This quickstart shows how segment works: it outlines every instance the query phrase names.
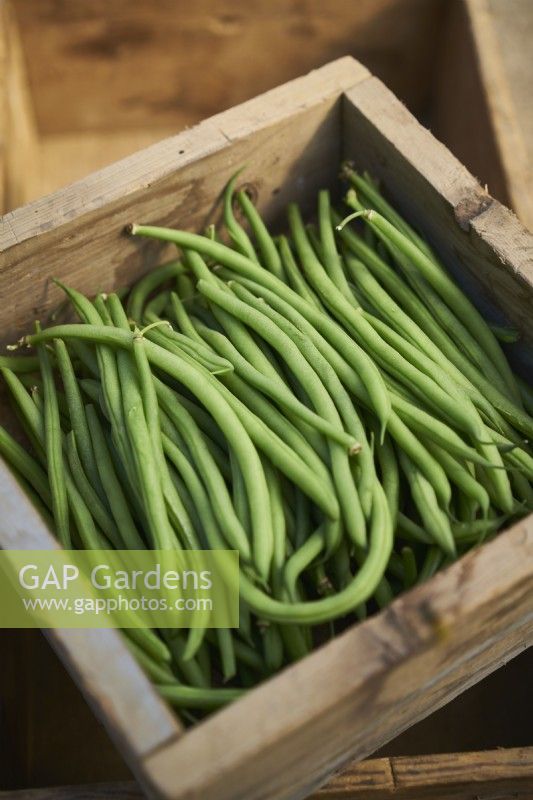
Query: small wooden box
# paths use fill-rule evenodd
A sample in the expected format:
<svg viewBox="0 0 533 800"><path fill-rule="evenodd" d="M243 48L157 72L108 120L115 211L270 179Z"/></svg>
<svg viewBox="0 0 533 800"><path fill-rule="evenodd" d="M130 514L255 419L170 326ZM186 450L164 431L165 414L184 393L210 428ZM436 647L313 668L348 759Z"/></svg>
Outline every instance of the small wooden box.
<svg viewBox="0 0 533 800"><path fill-rule="evenodd" d="M438 136L498 199L511 207L531 230L533 223L530 84L531 76L530 41L533 29L533 5L527 0L331 0L326 5L318 0L289 3L284 0L223 0L190 4L180 0L135 0L76 0L75 4L52 0L4 0L0 5L0 211L9 210L57 189L131 153L337 57L351 54L362 61Z"/></svg>
<svg viewBox="0 0 533 800"><path fill-rule="evenodd" d="M527 227L533 231L533 104L531 90L533 79L533 60L530 55L533 36L533 4L528 0L455 0L449 4L449 11L442 42L442 56L434 93L436 101L431 123L438 136L489 188L492 194L512 208Z"/></svg>
<svg viewBox="0 0 533 800"><path fill-rule="evenodd" d="M533 289L532 240L513 215L486 194L469 174L363 66L347 57L221 114L48 197L5 215L0 221L0 296L2 342L14 341L37 316L43 321L61 297L50 279L54 275L88 293L126 285L159 261L163 250L157 243L132 241L122 234L125 224L134 221L201 229L216 216L221 188L239 165L247 164L250 184L262 212L271 224L282 224L282 211L289 199L296 199L309 211L320 186L335 188L340 160L347 157L379 177L396 204L426 235L448 265L474 287L477 300L489 296L529 343L533 337L530 310ZM187 733L157 696L114 631L51 631L47 634L139 781L155 797L215 800L303 797L353 757L359 760L478 681L533 642L533 517L529 517L415 590L397 599L387 610L346 633ZM5 467L0 464L0 544L4 547L51 547L53 540Z"/></svg>
<svg viewBox="0 0 533 800"><path fill-rule="evenodd" d="M122 157L338 57L348 54L359 58L416 111L423 110L432 80L435 38L442 27L444 0L330 0L326 5L319 0L288 3L284 0L202 0L192 3L182 0L74 0L2 0L0 7L0 211L9 210L62 187Z"/></svg>

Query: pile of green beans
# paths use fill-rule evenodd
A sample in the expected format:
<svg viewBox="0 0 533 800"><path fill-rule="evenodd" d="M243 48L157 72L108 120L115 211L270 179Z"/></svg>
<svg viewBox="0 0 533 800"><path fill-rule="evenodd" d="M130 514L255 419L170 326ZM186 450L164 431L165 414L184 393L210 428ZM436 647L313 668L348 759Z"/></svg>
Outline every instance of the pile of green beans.
<svg viewBox="0 0 533 800"><path fill-rule="evenodd" d="M498 339L515 340L515 332L490 327L450 276L427 242L386 200L375 181L344 164L343 176L349 187L344 207L334 208L327 190L318 194L315 221L307 226L297 205L289 205L287 233L273 236L245 191L236 191L237 174L224 192L221 230L204 235L144 225L130 225L128 233L175 244L177 259L157 267L125 293L86 297L71 287L62 286L79 321L37 329L23 341L34 352L0 357L0 368L32 449L22 446L0 427L0 454L7 459L64 546L79 548L235 549L240 556L240 627L236 630L124 630L129 647L162 694L188 721L224 704L334 635L352 618L362 619L533 509L532 390L512 373Z"/></svg>

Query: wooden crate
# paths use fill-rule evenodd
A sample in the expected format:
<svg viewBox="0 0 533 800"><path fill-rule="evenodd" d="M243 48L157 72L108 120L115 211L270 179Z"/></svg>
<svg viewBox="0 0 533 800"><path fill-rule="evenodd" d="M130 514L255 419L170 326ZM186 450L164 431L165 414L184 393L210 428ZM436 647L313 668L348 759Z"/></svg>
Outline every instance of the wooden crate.
<svg viewBox="0 0 533 800"><path fill-rule="evenodd" d="M414 797L452 797L456 800L472 800L472 796L504 800L530 796L533 792L533 748L525 746L531 742L530 709L533 705L533 688L530 677L533 666L533 649L530 649L389 743L368 760L352 764L315 795L312 800L410 800ZM141 789L131 781L131 776L103 729L92 715L59 661L43 640L28 652L28 631L12 631L25 658L11 660L12 674L2 673L2 686L10 686L11 694L3 713L5 732L0 728L0 737L8 744L0 752L0 787L11 790L24 787L23 791L7 793L10 800L94 800L111 797L115 800L131 800L141 797ZM29 694L14 678L21 663L32 675ZM34 793L26 790L34 786Z"/></svg>
<svg viewBox="0 0 533 800"><path fill-rule="evenodd" d="M500 800L530 800L533 787L533 748L516 748L518 749L445 754L432 756L404 757L373 759L355 764L314 795L309 800L418 800ZM0 792L0 799L9 800L110 800L142 800L144 794L134 782L112 783L65 786L6 793Z"/></svg>
<svg viewBox="0 0 533 800"><path fill-rule="evenodd" d="M272 224L281 223L281 212L290 197L308 206L320 186L335 186L340 158L349 157L379 176L395 202L427 235L446 262L476 280L477 295L489 293L529 343L533 334L529 310L532 288L531 238L512 215L486 194L464 168L415 121L391 93L361 65L347 57L209 120L192 129L110 167L62 191L6 215L1 220L0 302L3 340L9 343L25 331L35 315L43 320L61 297L49 279L54 274L84 291L108 290L131 281L163 257L158 243L131 241L122 234L125 224L134 220L202 229L213 217L221 188L237 167L244 163L260 209ZM533 517L529 517L420 587L394 601L387 610L346 633L186 734L156 694L113 631L49 631L48 637L118 746L138 780L153 796L169 798L301 798L352 758L360 759L518 654L533 641ZM0 465L1 491L0 543L5 547L51 547L53 540L5 467Z"/></svg>
<svg viewBox="0 0 533 800"><path fill-rule="evenodd" d="M0 144L4 146L3 206L0 198L0 209L11 209L63 186L183 128L347 53L358 57L414 108L420 110L425 104L430 85L433 44L442 20L445 0L330 0L326 5L320 0L302 0L288 4L285 0L203 0L193 3L182 0L138 0L134 3L123 0L2 0L0 23L0 97L5 109L4 130L0 121Z"/></svg>
<svg viewBox="0 0 533 800"><path fill-rule="evenodd" d="M0 155L0 210L9 210L81 178L99 168L336 57L348 54L360 59L414 111L498 199L514 209L527 227L533 228L532 134L530 40L533 27L533 5L527 0L332 0L326 6L317 0L289 4L283 0L224 0L191 4L180 1L77 0L70 5L58 0L2 0L0 7Z"/></svg>
<svg viewBox="0 0 533 800"><path fill-rule="evenodd" d="M531 87L533 79L533 61L530 53L533 34L533 4L528 0L453 0L444 33L442 53L432 117L433 127L437 134L472 171L488 184L491 192L514 210L529 229L533 231L533 104L531 100Z"/></svg>

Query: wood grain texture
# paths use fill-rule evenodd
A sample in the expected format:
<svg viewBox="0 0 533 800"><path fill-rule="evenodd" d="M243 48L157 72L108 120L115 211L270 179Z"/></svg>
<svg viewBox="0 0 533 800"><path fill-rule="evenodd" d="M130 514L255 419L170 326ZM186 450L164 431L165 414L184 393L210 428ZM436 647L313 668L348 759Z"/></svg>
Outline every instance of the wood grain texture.
<svg viewBox="0 0 533 800"><path fill-rule="evenodd" d="M512 206L526 225L533 231L533 145L531 139L533 131L533 114L531 100L531 81L533 77L533 68L531 56L531 35L533 31L533 5L527 0L467 0L467 7L482 78L487 105L492 119L502 166Z"/></svg>
<svg viewBox="0 0 533 800"><path fill-rule="evenodd" d="M181 726L158 696L122 640L120 633L115 630L53 629L46 631L47 638L66 665L95 712L113 731L117 745L127 756L137 758L179 735ZM0 526L0 546L4 549L54 549L59 546L29 501L21 493L21 488L4 462L0 458L0 495L1 503Z"/></svg>
<svg viewBox="0 0 533 800"><path fill-rule="evenodd" d="M0 7L0 180L0 209L13 207L26 203L32 193L31 184L32 177L38 166L36 151L37 147L37 132L32 101L27 77L25 60L17 26L11 7L8 2L1 2Z"/></svg>
<svg viewBox="0 0 533 800"><path fill-rule="evenodd" d="M43 135L147 127L148 118L155 127L179 129L235 105L340 56L355 55L414 107L421 108L429 88L433 41L438 31L445 4L439 0L330 0L326 6L319 0L251 0L245 4L237 0L200 0L192 4L183 0L136 0L76 0L75 4L54 0L11 0L28 58L28 70L38 124Z"/></svg>
<svg viewBox="0 0 533 800"><path fill-rule="evenodd" d="M208 723L190 731L178 745L172 745L146 759L143 767L153 780L158 794L165 797L210 800L303 797L352 758L361 758L492 671L533 641L533 526L528 519L477 551L471 553L428 583L394 601L383 613L354 628L211 718Z"/></svg>
<svg viewBox="0 0 533 800"><path fill-rule="evenodd" d="M533 114L530 93L533 66L529 51L533 19L533 7L529 0L451 0L442 39L436 73L434 103L431 113L432 126L436 133L489 189L491 194L514 209L525 225L533 231L533 193L532 187L533 167L532 142Z"/></svg>
<svg viewBox="0 0 533 800"><path fill-rule="evenodd" d="M247 163L253 164L250 189L270 222L280 215L290 197L305 202L322 186L334 183L340 155L340 95L344 89L367 77L367 71L348 57L209 120L184 133L153 146L51 196L0 217L0 306L3 318L0 345L14 340L27 330L28 322L37 317L43 319L58 303L62 294L50 281L55 276L83 291L105 290L129 284L171 250L150 242L132 241L122 233L126 224L133 221L201 229L220 212L216 204L222 188L235 170ZM95 284L94 264L98 264L98 288ZM28 281L32 281L33 291L27 292Z"/></svg>
<svg viewBox="0 0 533 800"><path fill-rule="evenodd" d="M16 174L17 190L0 202L0 210L8 210L47 194L186 127L335 58L349 54L358 56L418 112L426 103L430 88L434 41L438 38L445 9L445 0L359 0L356 4L343 0L331 0L326 8L317 0L257 0L244 4L238 0L221 0L215 5L205 0L192 4L179 0L125 2L121 0L76 0L75 5L55 0L2 0L2 6L9 7L20 37L31 90L30 111L38 119L32 170L24 170L15 152L11 168Z"/></svg>
<svg viewBox="0 0 533 800"><path fill-rule="evenodd" d="M498 203L484 190L459 161L424 128L416 122L402 104L375 78L355 87L347 93L343 114L345 126L343 150L345 156L378 177L396 204L420 229L435 247L459 283L487 317L516 326L522 332L527 352L533 339L533 327L531 323L531 293L533 286L533 236L521 225L513 214ZM519 358L524 347L513 348Z"/></svg>
<svg viewBox="0 0 533 800"><path fill-rule="evenodd" d="M429 113L430 127L440 141L444 142L457 157L497 199L510 206L511 202L505 177L503 172L494 128L486 98L467 7L463 0L450 0L438 50L436 54L433 100Z"/></svg>
<svg viewBox="0 0 533 800"><path fill-rule="evenodd" d="M158 245L128 241L119 233L125 223L133 220L200 228L212 217L221 187L235 168L248 160L254 180L251 187L269 221L275 224L288 198L307 202L321 185L334 186L341 155L355 157L384 179L387 189L414 222L428 234L447 263L490 287L489 271L499 275L510 293L531 293L531 273L526 261L526 246L504 237L494 249L494 232L482 229L483 214L497 213L497 206L458 162L428 134L378 81L349 59L344 59L210 120L55 195L3 217L3 261L0 270L0 300L5 322L5 336L14 336L35 313L45 314L57 301L47 282L54 272L86 292L126 284L163 255ZM81 635L60 637L64 659L105 720L139 780L158 797L193 800L253 800L303 797L353 757L360 759L471 686L527 647L533 640L533 520L531 516L420 587L396 600L387 610L346 633L168 745L154 742L153 719L133 732L130 725L139 691L110 681L116 695L110 710L102 700L101 676L83 666ZM21 494L9 495L11 534L26 533L27 503ZM102 639L95 635L82 645L95 663L100 664ZM501 210L498 224L524 235L506 211ZM140 695L148 710L159 714L150 693ZM0 537L8 546L12 540L2 525ZM0 482L2 502L11 484ZM36 299L35 286L45 286ZM117 661L124 657L117 643Z"/></svg>
<svg viewBox="0 0 533 800"><path fill-rule="evenodd" d="M518 748L511 750L498 750L482 752L443 754L428 756L375 759L352 765L341 775L333 779L330 784L315 795L316 800L408 800L431 798L435 800L470 800L474 797L479 799L491 797L495 800L530 797L533 790L533 748Z"/></svg>
<svg viewBox="0 0 533 800"><path fill-rule="evenodd" d="M422 800L432 798L436 800L472 800L473 795L480 800L498 800L530 798L533 790L533 748L517 748L478 752L455 753L426 756L371 759L350 765L341 775L335 776L327 786L310 796L309 800ZM140 800L144 795L133 781L100 784L63 786L46 789L34 789L0 793L0 800L105 800Z"/></svg>

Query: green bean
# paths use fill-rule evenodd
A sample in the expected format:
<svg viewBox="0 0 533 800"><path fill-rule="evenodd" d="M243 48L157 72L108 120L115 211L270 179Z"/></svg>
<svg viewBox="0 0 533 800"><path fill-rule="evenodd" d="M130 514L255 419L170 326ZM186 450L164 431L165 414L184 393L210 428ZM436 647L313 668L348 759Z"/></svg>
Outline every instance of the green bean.
<svg viewBox="0 0 533 800"><path fill-rule="evenodd" d="M511 475L511 482L515 494L519 500L525 504L527 508L533 510L533 489L530 483L525 476L517 472L516 472ZM510 509L503 509L507 511Z"/></svg>
<svg viewBox="0 0 533 800"><path fill-rule="evenodd" d="M155 386L159 402L171 421L176 427L186 444L194 460L202 474L212 503L224 535L230 545L240 552L245 561L250 561L251 553L247 535L239 519L236 514L226 486L201 433L193 419L184 407L180 405L172 391L156 378ZM168 456L176 464L173 448L164 436L163 443ZM167 427L166 432L168 438L169 432ZM239 466L243 462L238 460Z"/></svg>
<svg viewBox="0 0 533 800"><path fill-rule="evenodd" d="M338 414L333 409L332 401L326 394L320 379L301 357L296 345L262 313L248 306L232 294L225 293L201 279L197 286L199 291L212 302L218 305L253 329L275 348L305 386L319 412L324 418L311 414L305 420L318 430L348 448L350 452L357 453L361 446L350 436L343 431ZM303 419L304 412L300 409L298 412ZM291 408L296 414L297 407ZM288 398L283 399L288 403Z"/></svg>
<svg viewBox="0 0 533 800"><path fill-rule="evenodd" d="M354 312L353 306L342 294L328 277L314 255L306 238L300 215L296 206L292 203L289 207L289 220L306 274L337 317L341 319L344 325L371 351L378 362L392 373L399 380L406 383L424 399L429 399L439 407L443 408L457 423L462 429L475 434L477 429L475 420L466 408L458 407L451 397L434 381L414 366L384 341L362 315Z"/></svg>
<svg viewBox="0 0 533 800"><path fill-rule="evenodd" d="M120 549L121 545L121 539L117 528L107 509L101 501L94 488L86 475L79 455L77 450L75 434L72 430L66 437L66 449L69 466L76 487L99 527L115 549Z"/></svg>
<svg viewBox="0 0 533 800"><path fill-rule="evenodd" d="M331 279L337 287L348 300L352 302L353 298L347 282L341 259L337 250L334 231L331 222L331 212L329 192L325 190L319 191L318 202L318 214L321 246L323 257L323 266Z"/></svg>
<svg viewBox="0 0 533 800"><path fill-rule="evenodd" d="M44 410L43 414L44 432L44 445L49 483L52 501L52 508L56 532L60 543L67 549L71 543L67 492L62 449L62 437L59 413L50 359L46 347L41 345L37 349L43 384L43 392Z"/></svg>
<svg viewBox="0 0 533 800"><path fill-rule="evenodd" d="M422 583L432 577L441 565L444 558L442 551L437 547L430 547L428 550L422 566L419 571L417 580L417 584Z"/></svg>
<svg viewBox="0 0 533 800"><path fill-rule="evenodd" d="M486 539L487 536L495 533L508 519L507 514L499 517L491 519L476 520L469 522L457 522L452 525L453 534L456 542L463 544L478 544Z"/></svg>
<svg viewBox="0 0 533 800"><path fill-rule="evenodd" d="M331 490L331 483L327 471L325 482L322 478L323 465L320 473L314 473L308 466L285 442L292 438L288 434L290 428L287 422L278 436L267 425L248 408L252 395L248 392L246 405L236 396L227 390L225 386L221 386L224 397L238 416L255 445L265 453L270 459L288 478L292 480L313 498L317 504L329 516L333 518L337 517L339 512L338 504L334 495ZM232 386L237 378L232 375ZM255 401L260 398L256 394Z"/></svg>
<svg viewBox="0 0 533 800"><path fill-rule="evenodd" d="M259 294L311 339L316 348L333 367L343 382L366 407L372 408L371 400L353 365L351 357L353 341L342 329L335 329L336 348L331 345L298 310L266 288L245 279L239 279L241 283ZM389 430L392 436L416 463L419 468L435 487L441 502L446 505L450 502L451 490L445 474L441 467L413 435L409 429L396 414L392 413L389 420ZM234 277L232 271L226 271L225 276ZM326 315L319 315L327 320Z"/></svg>
<svg viewBox="0 0 533 800"><path fill-rule="evenodd" d="M533 390L528 383L527 383L519 378L517 380L522 401L524 407L529 415L533 415Z"/></svg>
<svg viewBox="0 0 533 800"><path fill-rule="evenodd" d="M401 512L398 512L397 521L397 529L399 537L408 541L416 543L431 544L432 540L428 533L424 529Z"/></svg>
<svg viewBox="0 0 533 800"><path fill-rule="evenodd" d="M204 690L209 688L211 682L210 675L204 672L201 665L196 658L184 659L184 654L186 647L181 631L167 629L164 633L166 637L167 644L178 670L185 679L195 688Z"/></svg>
<svg viewBox="0 0 533 800"><path fill-rule="evenodd" d="M62 340L56 340L54 344L55 354L67 400L71 425L75 440L76 448L85 472L100 499L104 499L105 495L100 480L91 441L82 398L80 390L68 351Z"/></svg>
<svg viewBox="0 0 533 800"><path fill-rule="evenodd" d="M250 306L270 319L286 337L286 340L294 342L309 365L320 376L325 388L335 400L339 415L347 431L354 437L362 435L365 440L364 430L354 406L332 367L314 346L296 327L263 301L256 298L245 288L236 284L234 288L235 294ZM358 493L355 488L349 467L336 448L330 447L330 456L333 478L336 486L340 504L344 514L345 526L354 543L363 546L366 540L366 530L365 519ZM374 474L372 469L366 477L371 479L363 485L368 491L365 501L366 516L370 515L371 499L371 487ZM365 463L367 470L369 465Z"/></svg>
<svg viewBox="0 0 533 800"><path fill-rule="evenodd" d="M324 419L301 403L280 379L275 382L268 378L245 359L227 338L215 332L207 333L206 334L212 341L216 341L216 348L219 353L224 353L225 359L231 363L237 373L248 383L275 401L278 405L291 412L323 434L352 449L356 446L353 437L349 435Z"/></svg>
<svg viewBox="0 0 533 800"><path fill-rule="evenodd" d="M113 465L104 433L94 406L88 404L85 408L90 436L102 485L106 487L106 494L113 517L121 538L121 545L129 549L138 550L144 549L145 545L137 529L132 517L127 500Z"/></svg>
<svg viewBox="0 0 533 800"><path fill-rule="evenodd" d="M423 521L424 526L436 544L446 553L454 557L456 552L452 531L447 517L438 505L437 499L433 487L404 453L400 451L399 458L402 469L409 483L414 502Z"/></svg>
<svg viewBox="0 0 533 800"><path fill-rule="evenodd" d="M130 294L128 300L127 308L129 316L137 322L141 322L143 317L143 310L147 299L151 292L169 279L175 278L184 271L184 267L178 259L157 267L148 273L135 285Z"/></svg>
<svg viewBox="0 0 533 800"><path fill-rule="evenodd" d="M230 463L232 482L232 500L234 508L244 530L251 530L251 525L250 512L246 490L242 474L234 455L230 451Z"/></svg>
<svg viewBox="0 0 533 800"><path fill-rule="evenodd" d="M385 576L383 576L375 591L374 595L377 605L381 610L391 603L394 598L394 595L390 584Z"/></svg>
<svg viewBox="0 0 533 800"><path fill-rule="evenodd" d="M154 659L152 655L148 653L134 641L132 641L130 636L131 628L124 632L124 639L129 650L131 651L135 658L151 679L157 683L169 683L176 681L168 664L166 663L161 664L158 660Z"/></svg>
<svg viewBox="0 0 533 800"><path fill-rule="evenodd" d="M389 559L392 546L392 527L385 498L380 485L375 482L374 487L375 492L369 549L366 559L351 582L338 593L319 600L289 604L280 602L264 594L257 588L252 586L242 574L240 583L242 595L259 616L274 621L289 623L318 624L342 616L355 609L373 594L382 577Z"/></svg>
<svg viewBox="0 0 533 800"><path fill-rule="evenodd" d="M282 263L274 242L269 233L267 228L246 192L242 190L237 192L237 199L252 229L258 244L263 265L271 272L279 278L283 278L283 270Z"/></svg>
<svg viewBox="0 0 533 800"><path fill-rule="evenodd" d="M417 581L417 566L415 556L412 548L408 546L404 546L401 551L404 576L404 585L406 589L408 589L415 585Z"/></svg>
<svg viewBox="0 0 533 800"><path fill-rule="evenodd" d="M301 488L324 512L327 516L334 519L340 514L337 499L330 489L330 480L325 484L321 481L319 475L313 473L309 466L285 443L285 437L277 435L238 398L231 393L225 386L221 386L224 397L238 416L241 422L256 445L272 462L283 474Z"/></svg>
<svg viewBox="0 0 533 800"><path fill-rule="evenodd" d="M446 304L437 292L433 289L404 255L396 248L394 252L395 261L400 267L407 281L439 325L465 356L466 360L492 385L504 396L511 400L513 399L513 393L509 392L503 377L468 330Z"/></svg>
<svg viewBox="0 0 533 800"><path fill-rule="evenodd" d="M498 370L516 400L518 393L513 375L497 341L486 322L476 309L443 269L436 265L435 261L422 250L378 212L370 211L363 217L387 247L390 243L404 254L450 307L455 309L465 325Z"/></svg>
<svg viewBox="0 0 533 800"><path fill-rule="evenodd" d="M258 623L262 638L261 647L264 661L267 672L271 674L279 671L283 663L283 642L278 627L266 621L260 619Z"/></svg>
<svg viewBox="0 0 533 800"><path fill-rule="evenodd" d="M370 596L379 582L388 561L392 540L392 530L386 504L379 484L375 484L374 492L381 491L380 502L374 503L369 554L354 580L347 589L337 595L312 603L287 604L270 598L251 584L245 576L241 575L241 586L244 599L260 616L273 620L280 619L286 622L317 624L325 619L340 616L364 601L365 596ZM28 338L28 343L33 345L58 337L70 338L75 337L131 349L133 335L121 330L89 325L70 325L54 327ZM171 373L177 373L190 389L199 391L198 385L194 386L196 376L203 373L191 369L188 363L180 360L147 341L147 353L153 364ZM223 425L227 421L229 409L224 409L225 413L221 415L219 411L218 396L214 402L209 381L203 387L202 400L207 401Z"/></svg>
<svg viewBox="0 0 533 800"><path fill-rule="evenodd" d="M147 389L135 367L135 346L140 334L134 333L132 339L132 354L120 350L117 356L118 373L120 382L124 421L128 439L130 443L130 452L136 481L135 485L140 493L153 549L172 550L177 546L177 540L169 519L160 467L152 442L152 436L146 416L142 393L142 388ZM117 302L111 303L111 314L116 327L129 336L129 324L118 298Z"/></svg>
<svg viewBox="0 0 533 800"><path fill-rule="evenodd" d="M47 508L52 508L52 500L47 476L34 458L0 425L0 453L6 460L27 483L34 489ZM4 368L0 368L3 372Z"/></svg>
<svg viewBox="0 0 533 800"><path fill-rule="evenodd" d="M365 344L382 367L389 370L399 380L407 385L425 400L444 410L458 425L463 430L475 436L478 432L477 421L468 408L457 404L453 398L436 382L417 368L379 336L362 314L354 313L353 305L347 300L328 277L314 256L306 239L298 209L293 204L289 208L289 222L298 247L306 273L333 312L354 335Z"/></svg>
<svg viewBox="0 0 533 800"><path fill-rule="evenodd" d="M296 428L298 420L294 419L290 420L286 417L259 392L239 377L236 371L235 373L223 375L223 382L233 394L245 403L251 411L262 419L275 433L289 444L303 460L308 462L311 467L319 474L326 483L329 481L329 473L326 469L323 462L309 441L304 436L301 428ZM222 352L230 352L231 344L223 334L208 329L201 323L195 321L195 324L205 339Z"/></svg>
<svg viewBox="0 0 533 800"><path fill-rule="evenodd" d="M82 497L78 491L65 464L64 477L69 509L76 527L81 543L85 549L106 549L107 542L95 527L93 518ZM4 376L36 440L43 446L45 441L45 428L44 421L15 375L7 370L2 370ZM134 622L129 633L130 637L134 637L140 645L155 657L164 660L168 660L168 651L154 633L148 629L136 627L139 622ZM128 612L133 617L137 616L132 612Z"/></svg>
<svg viewBox="0 0 533 800"><path fill-rule="evenodd" d="M243 326L243 331L230 330L231 340L221 332L211 329L195 318L194 322L195 326L205 340L217 351L231 359L231 355L244 367L252 364L264 379L268 375L271 383L275 388L267 391L282 392L285 397L291 388L300 404L305 404L307 398L303 396L298 397L297 387L287 387L287 383L282 378L281 371L276 371L259 344L255 343L251 335ZM248 404L249 400L253 411L259 406L261 410L255 412L271 425L269 417L274 415L283 420L283 425L290 423L305 439L309 446L307 450L315 461L317 456L325 462L328 457L327 445L323 437L315 428L311 427L298 415L288 411L283 414L260 392L249 383L243 381L234 368L233 373L223 374L222 382ZM219 308L217 315L231 317ZM280 431L274 427L279 436ZM243 332L247 335L241 338Z"/></svg>
<svg viewBox="0 0 533 800"><path fill-rule="evenodd" d="M368 208L378 211L392 224L407 237L434 262L439 269L443 269L429 245L403 218L385 199L379 191L378 185L370 177L366 171L363 176L359 175L345 163L342 169L343 176L347 178L359 193L363 196L364 204ZM370 227L365 226L365 236L368 231L375 240L375 235ZM383 242L379 241L378 246L383 246Z"/></svg>
<svg viewBox="0 0 533 800"><path fill-rule="evenodd" d="M372 273L385 287L390 296L397 303L393 306L385 305L385 297L381 297L380 310L385 311L388 307L392 313L387 315L388 321L401 332L406 332L402 310L406 311L418 328L411 327L414 338L413 343L424 349L427 355L437 360L452 376L458 383L462 384L477 407L489 418L497 421L499 415L492 406L497 405L500 412L504 409L508 413L508 402L460 351L417 297L395 272L348 227L343 227L339 235L353 253L361 259ZM332 221L338 225L342 218L332 211Z"/></svg>
<svg viewBox="0 0 533 800"><path fill-rule="evenodd" d="M283 572L284 581L288 595L292 602L298 602L298 593L297 586L298 580L301 574L320 554L325 546L325 536L324 523L316 529L290 557L285 564Z"/></svg>
<svg viewBox="0 0 533 800"><path fill-rule="evenodd" d="M288 241L287 237L282 235L278 239L278 246L285 274L287 275L288 281L293 290L318 309L322 311L322 306L314 293L305 280L295 260Z"/></svg>
<svg viewBox="0 0 533 800"><path fill-rule="evenodd" d="M129 225L127 231L133 235L141 235L173 242L179 246L198 250L205 255L210 256L223 265L272 289L304 314L319 318L317 328L327 331L335 340L338 335L338 326L325 315L302 298L281 281L246 257L223 246L197 235L185 232L149 226ZM366 387L381 424L386 425L390 410L390 401L379 372L372 361L358 345L350 340L352 360Z"/></svg>
<svg viewBox="0 0 533 800"><path fill-rule="evenodd" d="M236 182L242 170L239 170L230 180L227 185L224 192L224 202L223 206L224 212L224 222L233 243L239 252L258 263L260 263L252 243L246 232L237 221L233 212L233 199Z"/></svg>
<svg viewBox="0 0 533 800"><path fill-rule="evenodd" d="M156 687L161 696L165 699L173 706L180 708L209 709L216 709L234 701L245 694L245 690L234 688L202 688L179 685L174 683L169 685L157 684Z"/></svg>
<svg viewBox="0 0 533 800"><path fill-rule="evenodd" d="M0 356L0 369L6 368L18 374L35 373L39 372L39 361L37 357L31 356L18 356L10 355L8 356Z"/></svg>
<svg viewBox="0 0 533 800"><path fill-rule="evenodd" d="M130 442L127 434L123 410L118 368L116 356L111 348L103 346L97 348L97 356L98 368L101 379L102 394L106 415L111 423L113 442L120 456L121 462L126 473L132 490L135 485L135 478L132 464L133 460ZM102 320L99 314L90 301L80 293L56 280L56 284L64 291L82 320L87 324L102 325Z"/></svg>
<svg viewBox="0 0 533 800"><path fill-rule="evenodd" d="M179 350L197 361L198 363L212 374L222 374L225 372L232 371L232 365L225 359L220 358L216 353L206 346L205 342L192 339L188 336L174 331L169 323L159 318L155 314L149 313L145 315L145 320L150 323L143 331L143 335L148 335L152 327L157 329L163 336L168 338Z"/></svg>
<svg viewBox="0 0 533 800"><path fill-rule="evenodd" d="M428 450L441 465L452 482L465 494L477 502L483 510L485 516L488 512L490 501L489 496L481 484L479 484L466 468L443 448L431 442L426 441L424 443Z"/></svg>
<svg viewBox="0 0 533 800"><path fill-rule="evenodd" d="M393 525L395 528L398 514L399 502L399 493L400 489L398 465L390 435L387 435L382 443L378 443L377 448L377 457L380 468L382 485L386 496Z"/></svg>
<svg viewBox="0 0 533 800"><path fill-rule="evenodd" d="M197 332L188 315L181 299L174 291L170 295L170 302L174 317L182 333L199 342L203 341L201 337Z"/></svg>
<svg viewBox="0 0 533 800"><path fill-rule="evenodd" d="M231 630L227 629L219 628L216 632L220 652L223 674L224 682L231 680L235 676L237 671L235 649Z"/></svg>
<svg viewBox="0 0 533 800"><path fill-rule="evenodd" d="M275 347L305 387L312 399L316 409L332 427L333 432L341 431L343 435L342 441L351 443L349 453L356 452L360 447L353 438L344 433L339 415L331 398L314 369L302 355L294 340L302 335L295 329L293 336L288 335L265 314L248 304L217 290L209 284L199 281L198 286L199 290L215 302L222 304L225 309L238 316ZM333 473L340 504L350 533L356 543L363 546L365 542L365 527L358 496L354 486L345 451L336 443L330 442L329 447Z"/></svg>

